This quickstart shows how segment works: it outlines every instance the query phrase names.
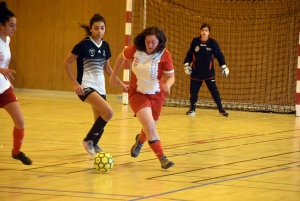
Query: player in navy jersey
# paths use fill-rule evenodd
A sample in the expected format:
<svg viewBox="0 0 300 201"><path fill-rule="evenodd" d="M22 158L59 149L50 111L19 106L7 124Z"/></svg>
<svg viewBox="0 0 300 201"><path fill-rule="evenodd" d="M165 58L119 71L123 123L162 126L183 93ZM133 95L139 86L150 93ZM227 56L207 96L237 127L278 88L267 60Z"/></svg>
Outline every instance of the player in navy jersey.
<svg viewBox="0 0 300 201"><path fill-rule="evenodd" d="M76 44L71 52L64 61L64 66L71 81L75 92L82 101L91 105L95 121L92 127L83 140L82 145L87 153L93 156L97 153L104 151L97 145L104 131L104 128L113 115L113 111L110 105L106 101L106 93L104 71L110 76L112 72L109 62L111 55L109 44L105 41L102 38L105 32L105 27L106 23L104 18L99 14L95 14L90 20L90 25L80 24L80 27L84 29L87 35L83 40ZM75 79L72 70L72 63L76 60L77 62L77 79ZM127 86L125 85L118 79L118 84L123 90L127 90Z"/></svg>
<svg viewBox="0 0 300 201"><path fill-rule="evenodd" d="M202 24L200 31L200 36L193 39L190 45L190 47L186 55L184 62L184 70L186 74L190 75L191 80L190 83L190 100L191 108L185 113L188 115L192 115L196 114L196 103L198 99L198 94L203 82L205 82L218 108L220 114L224 116L228 117L228 113L223 109L219 92L216 85L215 77L214 62L214 58L218 58L217 59L222 70L221 72L228 78L229 70L226 65L224 56L218 44L214 39L209 37L210 29L210 24Z"/></svg>
<svg viewBox="0 0 300 201"><path fill-rule="evenodd" d="M23 164L27 165L31 165L32 161L22 152L20 151L24 137L24 120L22 112L18 101L15 95L13 90L13 86L9 80L14 78L12 74L17 72L8 68L11 58L11 54L9 44L10 40L10 36L12 36L16 30L16 18L14 14L7 8L6 4L3 0L0 4L0 107L7 111L11 117L14 123L13 134L13 142L12 157L17 160L20 160Z"/></svg>

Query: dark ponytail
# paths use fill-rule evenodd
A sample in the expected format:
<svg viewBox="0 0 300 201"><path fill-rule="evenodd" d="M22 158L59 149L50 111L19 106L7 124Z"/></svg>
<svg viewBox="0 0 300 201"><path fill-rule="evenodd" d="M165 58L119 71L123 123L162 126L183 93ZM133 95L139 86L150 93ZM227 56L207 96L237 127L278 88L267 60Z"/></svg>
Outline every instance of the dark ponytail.
<svg viewBox="0 0 300 201"><path fill-rule="evenodd" d="M91 34L90 30L95 22L99 22L100 21L104 23L105 26L106 24L104 17L103 17L99 14L95 14L90 20L90 25L82 24L79 23L79 26L85 30L87 36L90 36Z"/></svg>
<svg viewBox="0 0 300 201"><path fill-rule="evenodd" d="M1 1L0 4L0 23L4 25L5 25L6 21L7 23L11 17L15 17L14 13L12 12L8 9L5 1Z"/></svg>

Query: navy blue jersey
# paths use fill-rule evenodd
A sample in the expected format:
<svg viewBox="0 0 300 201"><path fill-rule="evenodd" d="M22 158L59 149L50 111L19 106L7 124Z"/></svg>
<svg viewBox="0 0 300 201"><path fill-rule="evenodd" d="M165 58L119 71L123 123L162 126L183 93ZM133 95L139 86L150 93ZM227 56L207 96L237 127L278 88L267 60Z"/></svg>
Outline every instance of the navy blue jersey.
<svg viewBox="0 0 300 201"><path fill-rule="evenodd" d="M215 40L209 37L207 41L204 41L206 42L201 41L200 37L195 37L192 41L189 49L187 53L185 58L184 63L192 63L192 68L191 79L201 80L214 79L215 75L214 68L214 58L218 59L219 65L221 66L226 64L225 59L219 46Z"/></svg>
<svg viewBox="0 0 300 201"><path fill-rule="evenodd" d="M80 85L84 88L92 87L96 90L101 94L106 94L105 86L104 67L107 60L111 57L111 53L109 45L106 41L102 40L99 45L90 37L86 37L75 46L72 51L72 54L77 55L77 80Z"/></svg>

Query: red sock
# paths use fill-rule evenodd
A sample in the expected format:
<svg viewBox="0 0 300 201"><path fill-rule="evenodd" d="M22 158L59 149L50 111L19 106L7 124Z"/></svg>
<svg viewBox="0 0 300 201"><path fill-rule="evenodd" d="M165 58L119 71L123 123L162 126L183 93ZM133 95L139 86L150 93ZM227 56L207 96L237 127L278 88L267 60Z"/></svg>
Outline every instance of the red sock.
<svg viewBox="0 0 300 201"><path fill-rule="evenodd" d="M148 141L149 143L149 145L155 154L158 158L159 159L161 159L162 156L164 156L163 150L162 148L161 141L159 140L153 143L150 142L152 141Z"/></svg>
<svg viewBox="0 0 300 201"><path fill-rule="evenodd" d="M145 133L144 134L143 129L141 129L141 134L139 138L139 142L142 143L144 143L147 139Z"/></svg>
<svg viewBox="0 0 300 201"><path fill-rule="evenodd" d="M20 152L20 151L22 144L24 136L24 128L22 129L18 129L15 127L14 126L13 133L13 153L14 155L18 155Z"/></svg>

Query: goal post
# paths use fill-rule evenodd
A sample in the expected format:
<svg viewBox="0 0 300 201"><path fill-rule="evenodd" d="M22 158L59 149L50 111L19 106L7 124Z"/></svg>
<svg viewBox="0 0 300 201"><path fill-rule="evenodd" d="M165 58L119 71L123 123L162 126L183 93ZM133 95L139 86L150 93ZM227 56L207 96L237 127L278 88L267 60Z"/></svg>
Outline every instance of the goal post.
<svg viewBox="0 0 300 201"><path fill-rule="evenodd" d="M297 106L300 102L295 104L296 84L299 65L298 57L300 22L300 1L274 0L218 0L214 1L208 0L201 0L200 4L198 0L133 0L132 9L132 34L136 35L146 26L156 25L163 29L167 38L167 47L172 55L175 71L175 82L168 97L165 102L165 106L184 107L189 107L189 88L190 78L183 71L183 61L192 39L200 35L200 27L203 22L211 25L210 37L214 38L220 46L225 57L226 63L230 70L229 78L223 77L217 60L215 60L216 81L221 96L224 109L260 112L295 113ZM204 83L199 93L199 98L196 104L197 108L217 108L207 88Z"/></svg>

